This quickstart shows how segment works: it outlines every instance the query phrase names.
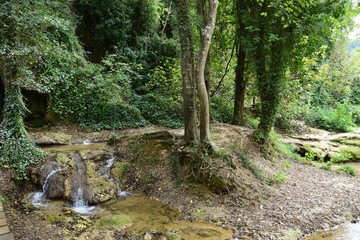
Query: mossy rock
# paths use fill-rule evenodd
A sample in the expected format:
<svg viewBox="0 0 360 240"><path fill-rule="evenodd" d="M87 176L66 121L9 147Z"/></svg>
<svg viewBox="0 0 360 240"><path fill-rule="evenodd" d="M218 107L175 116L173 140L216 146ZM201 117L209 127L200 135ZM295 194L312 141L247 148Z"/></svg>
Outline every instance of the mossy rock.
<svg viewBox="0 0 360 240"><path fill-rule="evenodd" d="M34 139L35 143L39 145L55 145L53 144L60 145L66 145L71 144L72 136L64 133L54 132L47 132L46 134L40 133L41 134L33 133L31 135L32 139Z"/></svg>
<svg viewBox="0 0 360 240"><path fill-rule="evenodd" d="M180 240L182 239L181 236L177 235L179 234L173 233L167 233L163 236L165 236L166 240Z"/></svg>
<svg viewBox="0 0 360 240"><path fill-rule="evenodd" d="M325 158L329 149L327 145L325 145L317 144L319 145L307 144L302 143L298 145L298 149L297 150L300 155L305 155L305 153L311 153L315 154L315 157L316 159Z"/></svg>
<svg viewBox="0 0 360 240"><path fill-rule="evenodd" d="M128 216L124 215L110 215L103 217L100 219L98 221L96 225L102 228L115 227L119 228L120 227L125 227L130 226L133 222Z"/></svg>
<svg viewBox="0 0 360 240"><path fill-rule="evenodd" d="M215 193L219 194L228 191L228 185L226 181L221 176L215 175L211 175L210 177L205 180L206 184L209 188L209 189Z"/></svg>
<svg viewBox="0 0 360 240"><path fill-rule="evenodd" d="M360 147L360 136L356 136L352 135L353 136L342 136L335 139L331 140L333 142L337 142L343 145L351 145Z"/></svg>
<svg viewBox="0 0 360 240"><path fill-rule="evenodd" d="M339 148L341 152L346 152L351 154L353 158L351 159L354 161L360 161L360 147L348 146L340 146Z"/></svg>
<svg viewBox="0 0 360 240"><path fill-rule="evenodd" d="M69 168L74 168L75 166L74 162L65 154L63 153L58 153L56 156L56 157L55 161L61 165L64 166L71 167Z"/></svg>
<svg viewBox="0 0 360 240"><path fill-rule="evenodd" d="M114 177L119 183L123 183L125 181L128 170L129 172L130 166L131 166L129 162L119 162L115 163L111 171Z"/></svg>
<svg viewBox="0 0 360 240"><path fill-rule="evenodd" d="M106 179L100 176L99 175L96 171L96 165L94 162L90 161L86 161L85 166L86 164L86 171L88 187L88 191L90 195L90 197L89 201L94 204L97 204L105 202L111 200L115 199L116 197L117 188L115 183L107 181Z"/></svg>

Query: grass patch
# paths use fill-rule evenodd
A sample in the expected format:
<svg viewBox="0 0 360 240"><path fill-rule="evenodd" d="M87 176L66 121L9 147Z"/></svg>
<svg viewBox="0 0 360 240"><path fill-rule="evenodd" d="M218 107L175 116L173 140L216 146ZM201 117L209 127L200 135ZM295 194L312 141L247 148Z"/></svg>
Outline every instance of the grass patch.
<svg viewBox="0 0 360 240"><path fill-rule="evenodd" d="M279 140L280 136L279 134L275 133L274 129L273 131L272 129L269 136L272 143L273 143L274 149L283 154L293 159L300 160L301 160L301 156L295 152L295 146L292 144L290 144L284 143Z"/></svg>
<svg viewBox="0 0 360 240"><path fill-rule="evenodd" d="M238 157L242 160L242 163L243 167L249 170L261 181L265 183L268 181L264 175L264 171L259 167L255 164L253 162L242 150L237 150L236 153Z"/></svg>
<svg viewBox="0 0 360 240"><path fill-rule="evenodd" d="M336 169L336 171L340 172L344 172L347 173L352 176L355 176L355 170L354 166L346 164L345 164L341 166Z"/></svg>

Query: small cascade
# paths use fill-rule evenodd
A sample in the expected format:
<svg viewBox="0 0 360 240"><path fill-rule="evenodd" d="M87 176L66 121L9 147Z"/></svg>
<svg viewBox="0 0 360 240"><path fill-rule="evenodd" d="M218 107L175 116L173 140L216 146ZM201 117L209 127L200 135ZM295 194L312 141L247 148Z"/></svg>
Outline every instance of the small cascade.
<svg viewBox="0 0 360 240"><path fill-rule="evenodd" d="M42 192L36 192L33 197L32 200L32 204L37 207L45 206L46 205L45 203L47 199L46 199L48 188L49 190L49 181L53 175L57 172L61 170L61 168L57 168L49 173L46 178L43 185Z"/></svg>
<svg viewBox="0 0 360 240"><path fill-rule="evenodd" d="M115 160L115 156L112 154L111 153L111 158L110 158L105 162L107 163L105 167L107 168L111 168L113 165Z"/></svg>
<svg viewBox="0 0 360 240"><path fill-rule="evenodd" d="M111 181L115 183L117 187L117 196L119 197L123 197L127 196L131 194L130 192L123 191L121 190L119 182L116 180L111 178L110 180L109 178L110 174L110 170L113 165L116 158L112 153L111 156L106 162L105 169L106 173L101 173L101 175L99 175L108 179L108 181Z"/></svg>
<svg viewBox="0 0 360 240"><path fill-rule="evenodd" d="M88 214L93 213L96 207L94 206L89 206L86 200L84 199L83 188L80 186L77 191L77 193L75 201L72 208L75 212L82 214Z"/></svg>
<svg viewBox="0 0 360 240"><path fill-rule="evenodd" d="M82 144L84 145L88 145L93 144L89 141L91 140L86 139L88 140L84 140Z"/></svg>
<svg viewBox="0 0 360 240"><path fill-rule="evenodd" d="M118 183L119 182L113 179L110 179L115 182L117 187L117 196L120 197L125 197L131 195L131 193L126 191L122 191L120 187L120 184Z"/></svg>

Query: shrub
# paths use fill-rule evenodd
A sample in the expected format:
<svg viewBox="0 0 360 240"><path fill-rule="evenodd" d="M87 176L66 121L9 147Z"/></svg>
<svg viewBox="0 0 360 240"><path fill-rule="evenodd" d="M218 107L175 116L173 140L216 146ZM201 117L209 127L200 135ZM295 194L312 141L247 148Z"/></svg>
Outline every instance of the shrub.
<svg viewBox="0 0 360 240"><path fill-rule="evenodd" d="M174 100L176 99L168 98L160 95L150 94L141 96L137 96L134 103L137 108L139 109L143 117L148 121L154 124L158 124L174 128L182 127L183 123L183 117L182 115L183 111L181 102Z"/></svg>
<svg viewBox="0 0 360 240"><path fill-rule="evenodd" d="M143 118L140 112L136 107L123 103L113 103L93 102L88 108L86 112L83 117L79 121L81 126L88 126L93 128L97 130L106 129L120 129L130 127L138 127L143 126L147 124L146 120Z"/></svg>
<svg viewBox="0 0 360 240"><path fill-rule="evenodd" d="M305 118L306 122L310 125L316 127L331 131L346 132L351 131L355 125L352 119L352 112L349 111L349 103L344 103L342 104L338 103L336 109L328 109L318 108L311 110Z"/></svg>
<svg viewBox="0 0 360 240"><path fill-rule="evenodd" d="M225 123L229 123L232 121L233 113L233 101L224 101L224 100L221 96L215 95L211 100L211 117L213 121L221 122Z"/></svg>
<svg viewBox="0 0 360 240"><path fill-rule="evenodd" d="M349 108L349 110L352 114L353 122L358 125L360 125L360 105L350 105Z"/></svg>

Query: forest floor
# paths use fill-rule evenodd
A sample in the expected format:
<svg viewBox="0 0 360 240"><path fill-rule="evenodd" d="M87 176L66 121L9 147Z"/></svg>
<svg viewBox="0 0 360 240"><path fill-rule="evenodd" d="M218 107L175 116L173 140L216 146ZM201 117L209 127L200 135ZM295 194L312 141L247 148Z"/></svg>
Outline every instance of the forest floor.
<svg viewBox="0 0 360 240"><path fill-rule="evenodd" d="M181 219L187 221L203 221L210 222L234 231L233 239L300 239L305 235L321 229L327 229L345 222L356 221L360 215L360 179L346 174L323 170L301 161L297 161L280 155L264 158L258 145L251 140L252 129L224 124L214 124L212 128L213 138L217 146L229 153L235 165L233 172L235 174L236 188L225 194L215 194L198 184L183 183L179 185L174 184L169 173L169 168L162 166L158 170L158 176L159 180L146 187L140 186L130 188L131 192L159 201L179 210ZM25 195L35 191L36 187L29 183L16 186L11 179L11 170L0 169L0 196L5 197L4 205L10 227L15 235L15 239L61 239L66 235L73 239L80 235L72 235L68 232L86 232L86 230L66 225L58 221L51 221L51 216L46 216L21 200ZM258 179L252 171L243 167L241 160L234 151L239 148L243 149L251 161L272 184L268 184ZM97 133L76 131L68 129L72 136L77 136L81 140L86 137L94 136L101 140L101 136L110 136L113 132ZM140 134L162 130L155 127L133 130L119 131L115 132L119 136L133 134ZM113 234L111 239L146 239L146 234L126 235L126 228L122 234ZM168 130L175 136L181 136L183 130ZM52 133L64 131L64 129L52 129ZM197 239L219 239L207 237ZM41 133L35 131L33 136ZM159 239L155 237L147 239Z"/></svg>

